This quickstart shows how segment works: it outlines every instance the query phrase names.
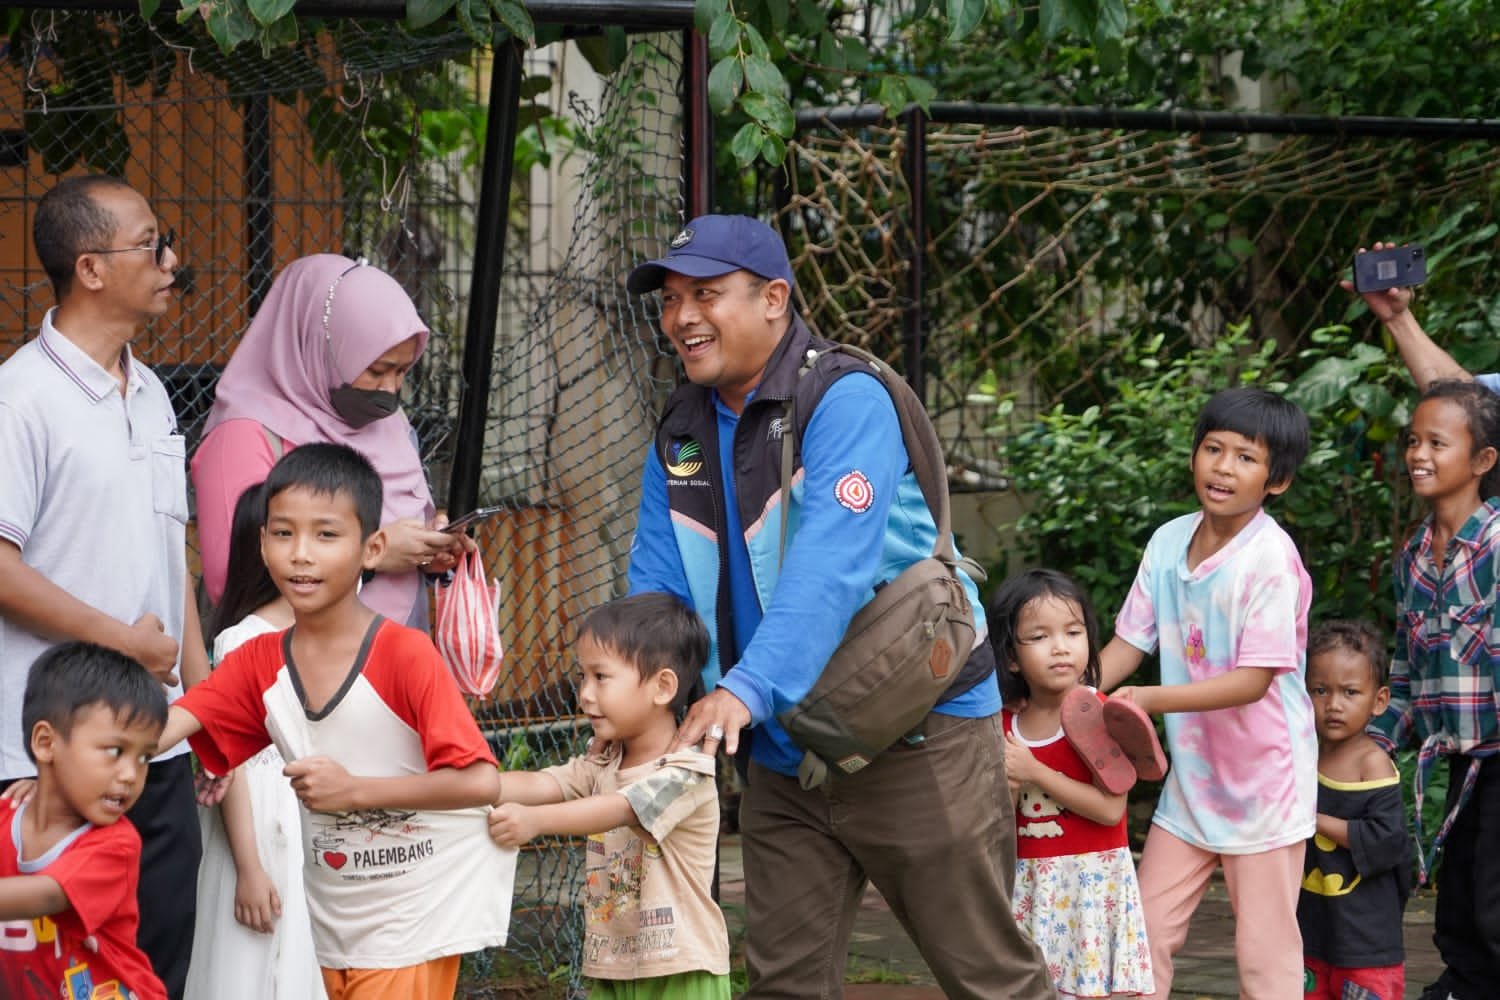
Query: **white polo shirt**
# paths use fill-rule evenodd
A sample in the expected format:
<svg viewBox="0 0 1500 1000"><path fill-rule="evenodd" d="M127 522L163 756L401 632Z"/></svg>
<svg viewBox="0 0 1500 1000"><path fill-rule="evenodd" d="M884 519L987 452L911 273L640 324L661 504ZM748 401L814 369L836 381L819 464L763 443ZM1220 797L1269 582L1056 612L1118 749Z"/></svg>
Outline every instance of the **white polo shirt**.
<svg viewBox="0 0 1500 1000"><path fill-rule="evenodd" d="M187 515L185 447L168 394L153 372L124 349L128 384L123 398L115 378L54 328L50 309L38 334L0 366L0 536L20 547L23 561L79 600L129 625L146 613L156 613L172 637L182 637L186 593L185 530ZM36 772L25 751L21 715L26 675L36 658L55 642L0 616L0 778L26 777ZM159 760L188 752L185 743ZM181 687L168 688L169 701L181 695Z"/></svg>

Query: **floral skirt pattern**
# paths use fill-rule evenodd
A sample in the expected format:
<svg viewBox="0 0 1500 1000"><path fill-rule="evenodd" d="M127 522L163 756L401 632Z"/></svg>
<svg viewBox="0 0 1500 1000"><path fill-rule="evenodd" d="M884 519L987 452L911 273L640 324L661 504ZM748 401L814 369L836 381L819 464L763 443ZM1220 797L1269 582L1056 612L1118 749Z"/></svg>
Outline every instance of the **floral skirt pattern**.
<svg viewBox="0 0 1500 1000"><path fill-rule="evenodd" d="M1153 993L1154 987L1143 913L1134 865L1128 848L1122 847L1100 852L1018 860L1013 905L1017 920L1043 951L1051 977L1064 997L1092 998Z"/></svg>

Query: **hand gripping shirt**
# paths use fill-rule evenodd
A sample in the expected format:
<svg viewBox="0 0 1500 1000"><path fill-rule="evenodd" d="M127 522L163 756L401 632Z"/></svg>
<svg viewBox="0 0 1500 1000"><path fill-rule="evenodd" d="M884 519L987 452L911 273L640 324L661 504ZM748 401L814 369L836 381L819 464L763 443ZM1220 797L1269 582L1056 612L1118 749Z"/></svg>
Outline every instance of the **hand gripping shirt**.
<svg viewBox="0 0 1500 1000"><path fill-rule="evenodd" d="M50 917L0 922L0 996L10 1000L74 1000L78 998L131 998L135 1000L166 1000L167 992L136 943L138 924L137 891L141 850L140 836L126 818L101 828L85 824L35 861L21 860L21 823L25 807L11 809L9 801L1 807L0 878L21 875L41 875L53 879L68 897L68 909Z"/></svg>
<svg viewBox="0 0 1500 1000"><path fill-rule="evenodd" d="M592 795L623 794L631 804L639 824L652 838L649 842L628 825L588 837L586 852L584 974L598 979L631 980L697 971L726 976L729 970L728 934L723 916L710 890L717 853L719 806L713 758L696 750L680 751L637 766L622 769L619 751L610 746L603 754L581 756L543 771L561 785L565 801Z"/></svg>
<svg viewBox="0 0 1500 1000"><path fill-rule="evenodd" d="M1305 651L1311 583L1291 538L1262 509L1231 541L1191 571L1187 567L1188 546L1202 517L1201 511L1175 519L1157 529L1149 543L1130 592L1116 622L1116 636L1146 652L1160 649L1161 683L1165 686L1204 680L1241 668L1266 668L1275 674L1263 698L1249 704L1215 711L1165 714L1167 741L1172 761L1153 821L1180 839L1213 853L1244 854L1273 850L1309 838L1315 830L1317 744L1310 699L1305 690Z"/></svg>
<svg viewBox="0 0 1500 1000"><path fill-rule="evenodd" d="M328 756L357 776L390 777L496 760L427 635L377 617L342 688L318 713L307 712L290 646L292 631L254 637L229 654L205 681L188 690L180 704L205 727L191 742L209 770L224 774L273 742L288 762L311 756ZM505 943L516 852L500 849L488 838L486 807L449 811L386 809L328 813L301 808L305 879L316 953L325 969L398 968Z"/></svg>

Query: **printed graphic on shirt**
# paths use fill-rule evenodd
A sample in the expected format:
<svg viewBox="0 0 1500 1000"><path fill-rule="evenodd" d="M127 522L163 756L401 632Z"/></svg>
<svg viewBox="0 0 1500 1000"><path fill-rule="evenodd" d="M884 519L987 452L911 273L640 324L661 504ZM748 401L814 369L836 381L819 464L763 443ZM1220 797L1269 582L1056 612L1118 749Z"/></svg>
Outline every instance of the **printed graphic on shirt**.
<svg viewBox="0 0 1500 1000"><path fill-rule="evenodd" d="M0 921L0 953L32 954L19 969L13 966L8 970L12 977L19 975L24 977L24 987L12 982L10 989L20 988L22 992L16 995L16 1000L57 1000L129 1000L139 995L130 985L113 978L96 981L90 962L100 946L93 936L82 941L83 954L73 954L60 938L57 925L47 916L33 920ZM54 981L50 985L44 982L43 976ZM0 974L0 983L6 982L6 977Z"/></svg>
<svg viewBox="0 0 1500 1000"><path fill-rule="evenodd" d="M1350 863L1346 872L1323 871L1321 866L1314 866L1304 877L1301 886L1305 891L1321 896L1336 897L1350 894L1361 882L1361 876L1352 864L1352 854L1347 852L1339 853L1336 842L1318 833L1314 838L1318 860L1323 863L1335 863L1346 860Z"/></svg>
<svg viewBox="0 0 1500 1000"><path fill-rule="evenodd" d="M836 501L855 514L867 512L872 505L874 497L872 484L862 472L855 470L846 474L837 481L834 490Z"/></svg>
<svg viewBox="0 0 1500 1000"><path fill-rule="evenodd" d="M670 957L676 950L676 929L675 908L669 905L641 908L641 895L646 865L661 862L661 847L631 836L623 850L610 851L605 834L596 834L589 837L586 849L586 926L611 925L611 934L585 933L584 961L606 965L616 963L629 967Z"/></svg>
<svg viewBox="0 0 1500 1000"><path fill-rule="evenodd" d="M1022 785L1019 802L1016 809L1017 837L1050 838L1063 836L1064 831L1057 819L1065 812L1044 791L1034 784L1028 783Z"/></svg>
<svg viewBox="0 0 1500 1000"><path fill-rule="evenodd" d="M673 442L670 447L671 452L670 459L665 464L665 470L671 475L677 477L690 477L701 471L704 466L701 447L694 439L689 438Z"/></svg>
<svg viewBox="0 0 1500 1000"><path fill-rule="evenodd" d="M344 881L368 881L400 876L432 857L435 852L433 839L427 826L415 821L419 815L414 811L376 809L341 813L307 813L314 831L311 838L313 865L336 873Z"/></svg>
<svg viewBox="0 0 1500 1000"><path fill-rule="evenodd" d="M1206 660L1207 650L1202 631L1198 625L1193 624L1188 627L1185 648L1186 659L1195 666L1201 666Z"/></svg>

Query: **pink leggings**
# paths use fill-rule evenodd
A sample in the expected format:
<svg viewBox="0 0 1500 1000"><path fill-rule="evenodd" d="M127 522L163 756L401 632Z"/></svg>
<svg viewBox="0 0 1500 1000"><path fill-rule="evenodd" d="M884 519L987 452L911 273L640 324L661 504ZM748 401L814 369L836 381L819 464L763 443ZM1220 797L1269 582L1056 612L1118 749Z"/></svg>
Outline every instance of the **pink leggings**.
<svg viewBox="0 0 1500 1000"><path fill-rule="evenodd" d="M1235 948L1242 1000L1286 1000L1303 996L1302 942L1296 916L1306 846L1301 842L1279 849L1244 855L1220 855L1195 847L1153 824L1148 834L1138 873L1157 999L1170 996L1173 977L1172 956L1182 948L1187 936L1190 918L1204 894L1215 866L1222 866L1235 920Z"/></svg>

